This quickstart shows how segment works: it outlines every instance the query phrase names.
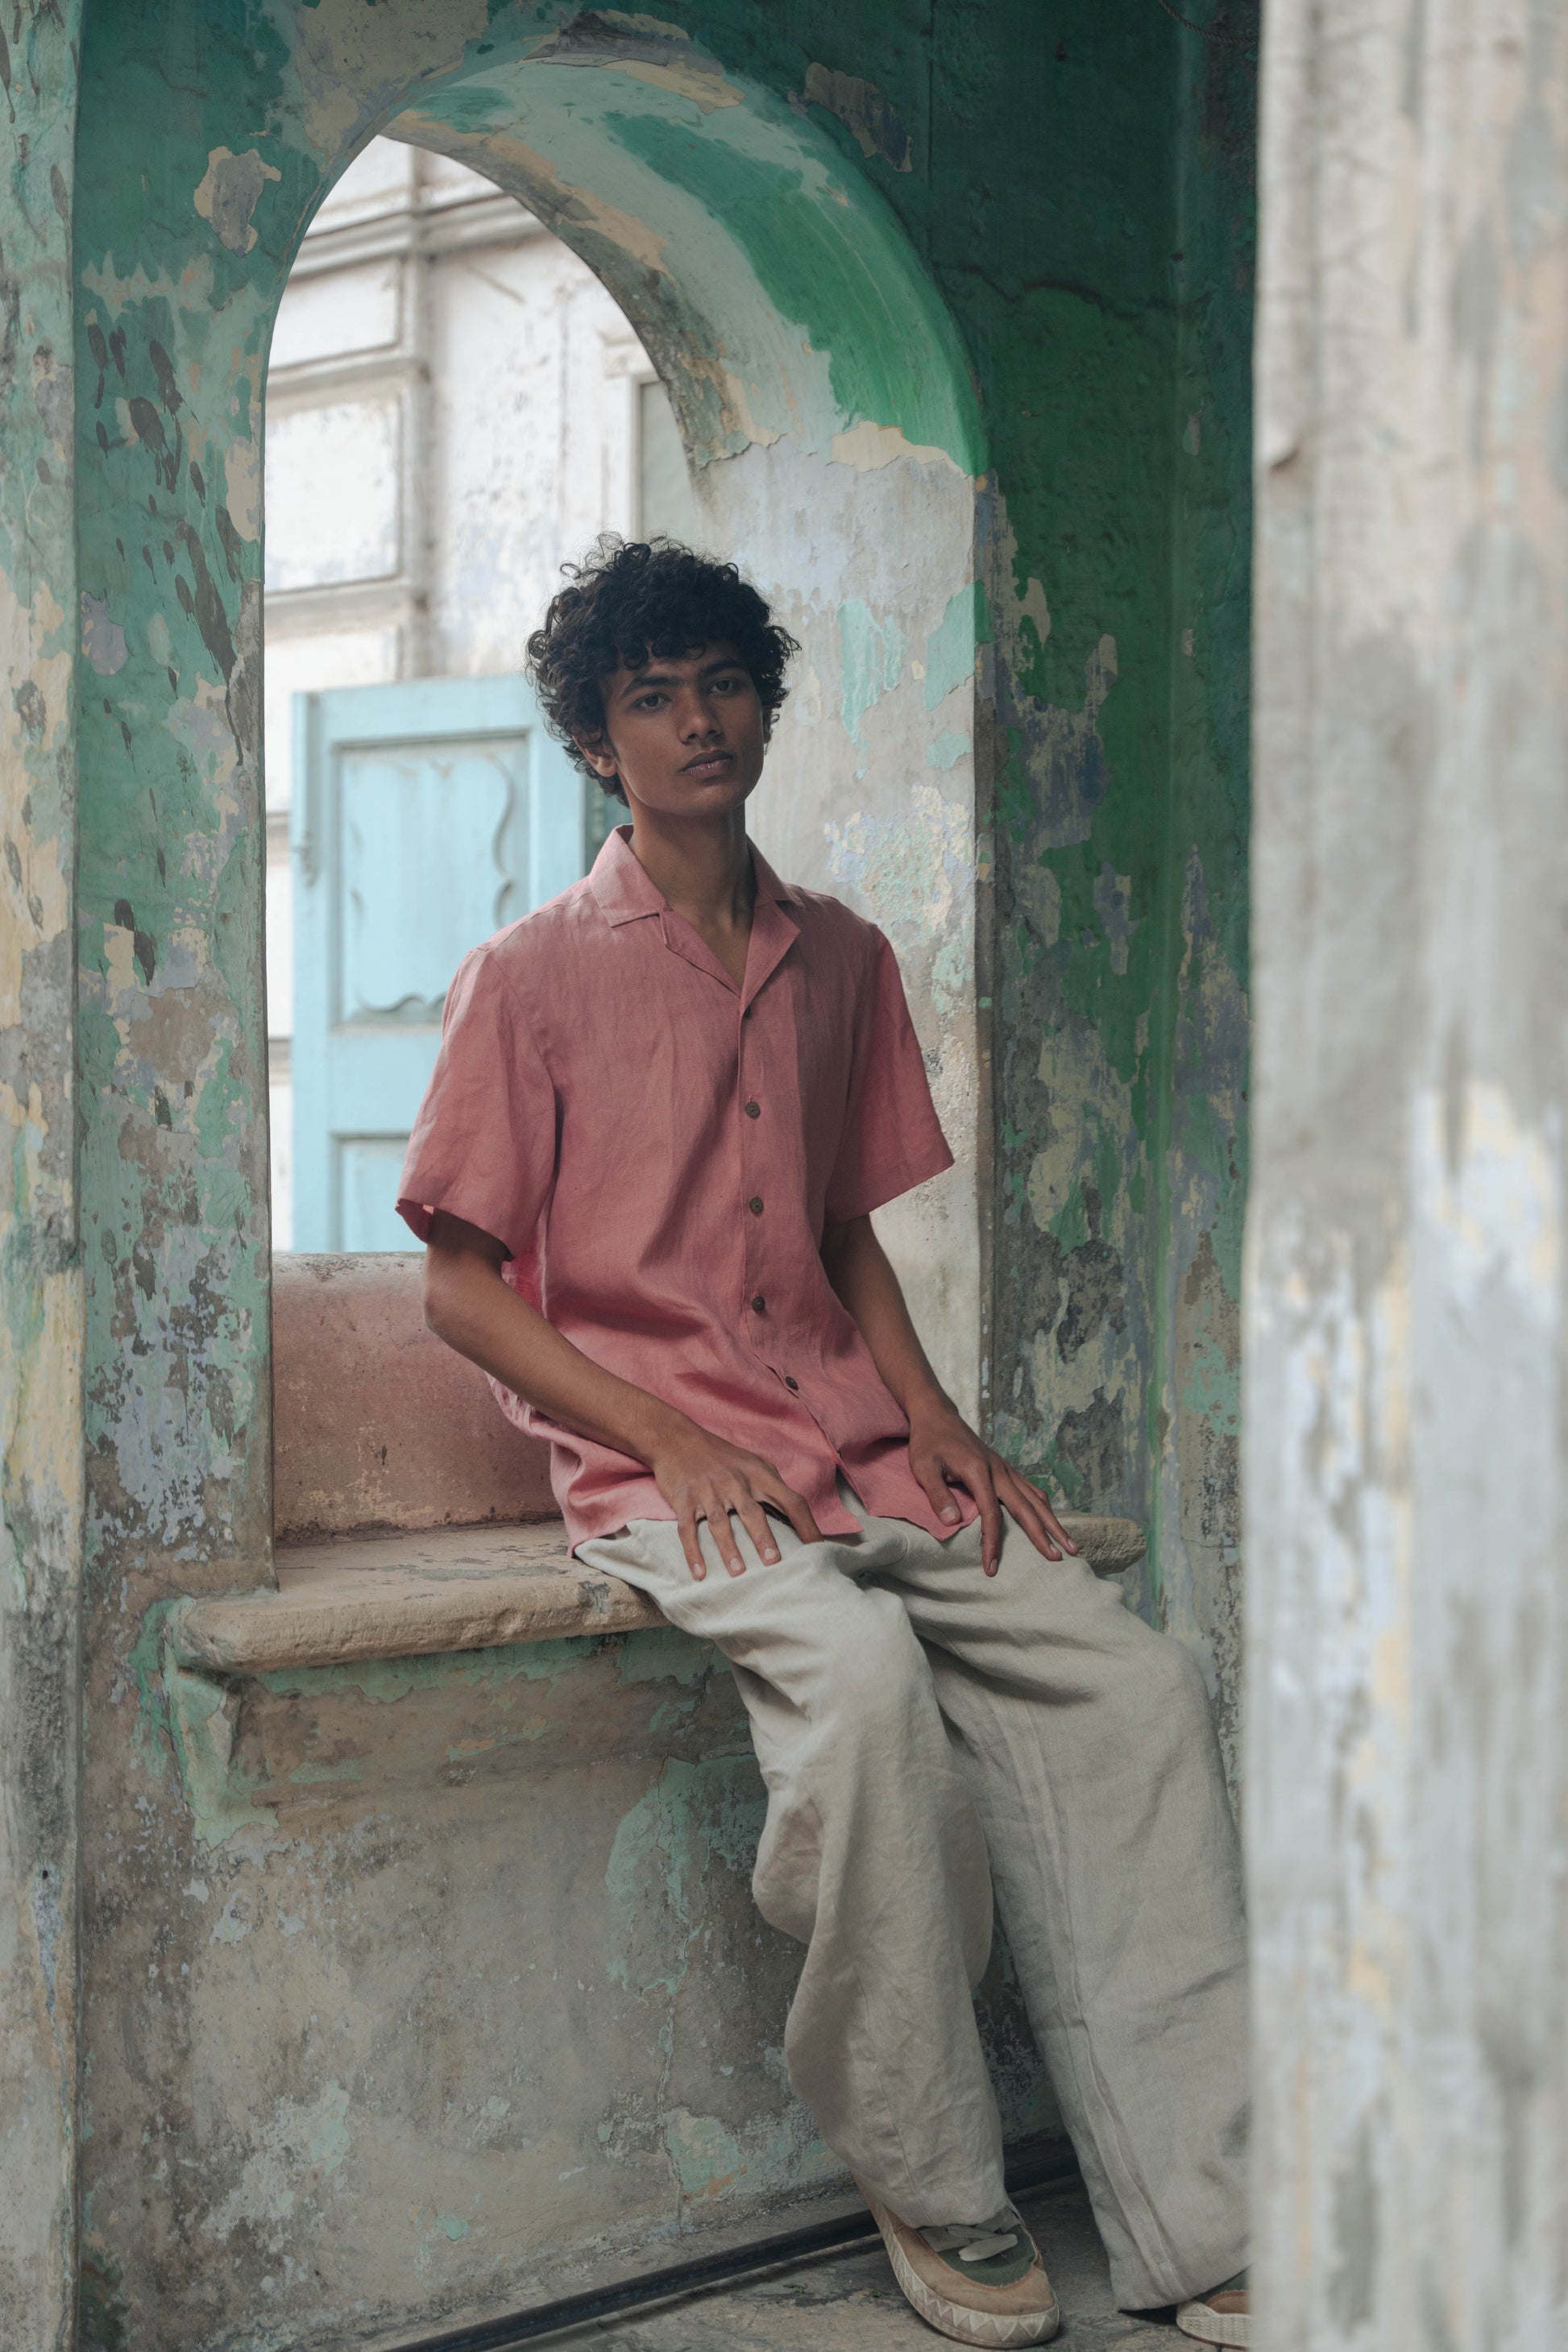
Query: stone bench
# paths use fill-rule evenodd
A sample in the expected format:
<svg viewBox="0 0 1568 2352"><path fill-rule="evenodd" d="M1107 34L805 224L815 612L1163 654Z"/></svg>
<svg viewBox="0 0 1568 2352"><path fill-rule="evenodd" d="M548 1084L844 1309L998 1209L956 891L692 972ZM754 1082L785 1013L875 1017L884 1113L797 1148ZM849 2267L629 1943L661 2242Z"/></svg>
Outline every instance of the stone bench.
<svg viewBox="0 0 1568 2352"><path fill-rule="evenodd" d="M483 1376L436 1339L423 1322L420 1257L411 1255L281 1257L276 1266L274 1297L276 1589L184 1602L167 1628L168 1651L179 1664L207 1674L239 1675L647 1629L664 1623L654 1604L626 1584L573 1560L550 1489L547 1448L511 1427L499 1412ZM1142 1532L1128 1519L1068 1515L1063 1521L1097 1573L1116 1575L1143 1556Z"/></svg>
<svg viewBox="0 0 1568 2352"><path fill-rule="evenodd" d="M626 2270L692 2227L774 2228L850 2188L786 2085L781 2056L800 1948L758 1916L751 1879L767 1803L740 1691L715 1648L673 1629L632 1587L572 1561L549 1487L545 1451L504 1422L481 1376L439 1344L422 1321L419 1257L281 1258L275 1266L275 1552L252 1591L159 1599L135 1645L140 1805L173 1769L184 1804L183 1861L156 1899L183 1920L196 2102L215 2112L241 2047L257 2053L240 2143L247 2229L276 2194L334 2198L340 2163L359 2196L410 2216L412 2260L471 2233L479 2263L521 2242ZM976 1998L1007 2139L1070 2159L1000 1942ZM1142 1552L1136 1527L1087 1519L1078 1528L1093 1564L1110 1572Z"/></svg>

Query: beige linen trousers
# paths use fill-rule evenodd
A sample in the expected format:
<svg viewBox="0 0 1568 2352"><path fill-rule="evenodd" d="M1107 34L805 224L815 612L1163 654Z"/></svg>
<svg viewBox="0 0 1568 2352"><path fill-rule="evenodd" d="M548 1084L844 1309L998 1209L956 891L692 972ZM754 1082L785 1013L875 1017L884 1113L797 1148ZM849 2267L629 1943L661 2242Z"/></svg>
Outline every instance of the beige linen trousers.
<svg viewBox="0 0 1568 2352"><path fill-rule="evenodd" d="M1160 2306L1210 2288L1245 2264L1248 2022L1237 1845L1204 1682L1188 1651L1146 1626L1081 1560L1046 1561L1010 1521L996 1578L981 1573L979 1522L942 1539L900 1520L869 1518L843 1489L863 1533L807 1545L775 1520L781 1560L764 1565L734 1521L746 1573L728 1575L704 1527L707 1578L692 1579L673 1522L647 1521L579 1546L579 1557L649 1592L670 1621L725 1653L744 1699L769 1802L752 1883L763 1917L807 1948L785 2034L790 2078L828 2142L872 2193L913 2226L983 2221L1005 2202L999 2124L970 1996L990 1953L993 1885L1031 2023L1077 2151L1123 2307Z"/></svg>

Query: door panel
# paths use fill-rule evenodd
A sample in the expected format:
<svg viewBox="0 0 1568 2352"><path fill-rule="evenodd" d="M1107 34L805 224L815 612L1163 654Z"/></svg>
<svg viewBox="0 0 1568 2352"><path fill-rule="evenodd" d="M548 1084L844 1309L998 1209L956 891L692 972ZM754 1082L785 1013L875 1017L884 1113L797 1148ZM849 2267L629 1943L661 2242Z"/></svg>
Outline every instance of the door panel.
<svg viewBox="0 0 1568 2352"><path fill-rule="evenodd" d="M446 988L467 950L580 878L603 827L600 798L545 731L524 680L505 678L424 680L295 696L294 907L294 1246L300 1250L388 1250L414 1245L393 1206L398 1165L437 1052Z"/></svg>
<svg viewBox="0 0 1568 2352"><path fill-rule="evenodd" d="M332 1186L339 1238L332 1246L346 1251L401 1251L413 1247L413 1237L395 1209L396 1185L406 1142L406 1134L389 1137L333 1137Z"/></svg>

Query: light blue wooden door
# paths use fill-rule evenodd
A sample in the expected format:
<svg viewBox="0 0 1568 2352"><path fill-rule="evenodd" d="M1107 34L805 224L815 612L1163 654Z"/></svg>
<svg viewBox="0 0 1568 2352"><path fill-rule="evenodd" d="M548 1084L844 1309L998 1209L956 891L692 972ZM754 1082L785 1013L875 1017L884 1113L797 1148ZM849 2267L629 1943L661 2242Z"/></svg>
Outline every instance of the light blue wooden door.
<svg viewBox="0 0 1568 2352"><path fill-rule="evenodd" d="M446 988L467 950L580 878L604 824L601 799L545 731L525 681L506 677L426 680L298 695L294 698L294 1246L300 1251L407 1249L415 1244L393 1205L404 1148L435 1059Z"/></svg>

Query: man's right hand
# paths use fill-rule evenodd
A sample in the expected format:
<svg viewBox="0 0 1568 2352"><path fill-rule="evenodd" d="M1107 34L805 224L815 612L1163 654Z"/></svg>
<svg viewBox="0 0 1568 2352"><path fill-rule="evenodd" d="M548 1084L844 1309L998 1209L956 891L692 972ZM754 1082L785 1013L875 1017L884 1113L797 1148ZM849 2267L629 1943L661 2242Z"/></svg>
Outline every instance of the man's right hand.
<svg viewBox="0 0 1568 2352"><path fill-rule="evenodd" d="M691 1577L701 1581L706 1573L698 1525L704 1517L730 1575L738 1577L746 1569L730 1520L732 1512L745 1527L763 1564L776 1563L780 1556L766 1514L770 1510L789 1522L805 1543L824 1541L805 1500L786 1485L773 1465L684 1419L651 1450L647 1463L662 1495L675 1515Z"/></svg>

